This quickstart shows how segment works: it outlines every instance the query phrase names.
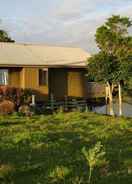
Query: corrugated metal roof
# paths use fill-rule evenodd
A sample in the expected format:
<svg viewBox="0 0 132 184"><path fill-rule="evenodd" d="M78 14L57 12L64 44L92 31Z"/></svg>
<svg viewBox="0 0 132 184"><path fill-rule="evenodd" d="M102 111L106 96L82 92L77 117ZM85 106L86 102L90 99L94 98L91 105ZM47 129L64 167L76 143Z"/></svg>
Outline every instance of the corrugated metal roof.
<svg viewBox="0 0 132 184"><path fill-rule="evenodd" d="M85 51L82 49L78 48L62 47L53 46L37 45L28 44L8 43L0 43L0 65L6 65L10 66L15 65L20 66L18 65L24 66L50 66L62 66L81 67L85 67L87 58L90 57L90 54L89 54Z"/></svg>

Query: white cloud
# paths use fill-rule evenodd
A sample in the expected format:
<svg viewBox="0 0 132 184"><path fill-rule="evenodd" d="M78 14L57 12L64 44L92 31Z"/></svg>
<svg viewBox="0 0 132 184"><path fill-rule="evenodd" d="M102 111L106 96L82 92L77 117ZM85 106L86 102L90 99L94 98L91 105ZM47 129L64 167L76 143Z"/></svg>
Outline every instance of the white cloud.
<svg viewBox="0 0 132 184"><path fill-rule="evenodd" d="M57 11L58 20L62 21L65 25L65 29L64 33L70 36L67 36L67 40L62 39L65 44L65 42L67 43L75 45L76 44L79 46L83 47L92 52L97 50L94 40L94 35L96 31L96 28L102 24L103 24L106 19L113 14L119 14L132 17L132 10L131 12L132 6L132 1L126 0L125 2L122 0L115 0L117 1L109 0L88 0L90 1L84 0L66 0L68 1L63 1Z"/></svg>
<svg viewBox="0 0 132 184"><path fill-rule="evenodd" d="M94 36L97 27L103 24L106 19L113 14L119 14L132 17L132 0L92 0L60 0L58 4L50 9L46 15L41 15L36 16L32 16L25 18L20 17L13 19L3 19L3 27L8 30L11 34L17 41L26 42L34 42L49 43L63 45L75 46L82 47L86 49L90 52L95 52L97 48L94 40Z"/></svg>

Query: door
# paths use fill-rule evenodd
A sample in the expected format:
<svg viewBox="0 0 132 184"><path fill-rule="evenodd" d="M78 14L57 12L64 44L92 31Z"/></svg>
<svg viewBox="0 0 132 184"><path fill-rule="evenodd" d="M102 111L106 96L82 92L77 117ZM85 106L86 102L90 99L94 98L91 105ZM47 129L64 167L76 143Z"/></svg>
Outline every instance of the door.
<svg viewBox="0 0 132 184"><path fill-rule="evenodd" d="M57 100L63 100L66 95L67 97L67 70L65 69L49 69L49 86L50 96L53 95L53 97Z"/></svg>
<svg viewBox="0 0 132 184"><path fill-rule="evenodd" d="M68 96L73 97L85 97L85 78L84 74L85 75L83 71L79 70L72 70L68 72Z"/></svg>

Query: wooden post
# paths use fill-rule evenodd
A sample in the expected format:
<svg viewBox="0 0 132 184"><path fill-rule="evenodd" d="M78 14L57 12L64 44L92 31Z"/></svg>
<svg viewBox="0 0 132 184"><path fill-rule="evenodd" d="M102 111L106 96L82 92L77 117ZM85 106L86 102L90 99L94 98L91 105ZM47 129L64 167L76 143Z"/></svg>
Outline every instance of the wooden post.
<svg viewBox="0 0 132 184"><path fill-rule="evenodd" d="M35 104L35 95L32 95L32 101L31 105L34 106L35 106L36 102Z"/></svg>
<svg viewBox="0 0 132 184"><path fill-rule="evenodd" d="M85 112L86 112L90 111L88 110L88 106L86 102L85 108Z"/></svg>
<svg viewBox="0 0 132 184"><path fill-rule="evenodd" d="M52 93L51 96L51 110L54 111L54 97Z"/></svg>
<svg viewBox="0 0 132 184"><path fill-rule="evenodd" d="M106 84L108 84L109 94L109 101L110 115L113 116L114 116L113 105L113 98L111 86L109 82Z"/></svg>
<svg viewBox="0 0 132 184"><path fill-rule="evenodd" d="M122 96L121 85L119 81L118 85L118 89L119 101L119 116L122 116Z"/></svg>
<svg viewBox="0 0 132 184"><path fill-rule="evenodd" d="M105 95L106 93L105 97L106 107L106 114L108 114L108 105L109 93L109 89L108 84L105 88Z"/></svg>
<svg viewBox="0 0 132 184"><path fill-rule="evenodd" d="M65 101L64 104L65 102L64 107L65 111L68 111L68 100L66 95L65 97Z"/></svg>

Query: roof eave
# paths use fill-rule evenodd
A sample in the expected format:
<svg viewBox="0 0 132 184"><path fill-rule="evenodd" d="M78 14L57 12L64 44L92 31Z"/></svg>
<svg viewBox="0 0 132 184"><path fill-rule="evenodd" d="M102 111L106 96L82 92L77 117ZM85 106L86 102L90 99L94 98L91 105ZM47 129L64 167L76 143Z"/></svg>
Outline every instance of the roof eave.
<svg viewBox="0 0 132 184"><path fill-rule="evenodd" d="M81 66L77 65L79 66L75 65L27 65L19 64L21 65L15 64L9 64L11 65L7 64L0 64L0 67L10 67L8 68L19 67L19 68L23 67L27 68L28 67L36 68L40 67L51 68L87 68L87 66L83 65Z"/></svg>

